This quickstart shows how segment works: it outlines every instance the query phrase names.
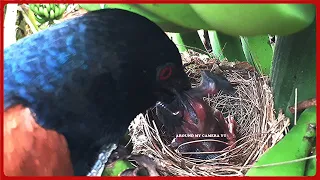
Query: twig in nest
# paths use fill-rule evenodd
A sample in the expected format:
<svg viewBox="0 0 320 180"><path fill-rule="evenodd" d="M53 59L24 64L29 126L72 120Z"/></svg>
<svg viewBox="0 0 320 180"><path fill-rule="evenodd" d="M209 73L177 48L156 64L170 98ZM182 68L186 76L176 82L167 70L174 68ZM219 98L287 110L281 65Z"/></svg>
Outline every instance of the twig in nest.
<svg viewBox="0 0 320 180"><path fill-rule="evenodd" d="M247 62L232 62L226 61L222 61L218 64L219 66L222 70L238 69L247 70L252 72L256 69Z"/></svg>
<svg viewBox="0 0 320 180"><path fill-rule="evenodd" d="M305 100L301 102L300 101L297 105L297 111L300 112L310 107L315 106L316 106L316 98L312 98L312 99ZM289 108L290 112L293 113L295 112L295 107L293 106Z"/></svg>

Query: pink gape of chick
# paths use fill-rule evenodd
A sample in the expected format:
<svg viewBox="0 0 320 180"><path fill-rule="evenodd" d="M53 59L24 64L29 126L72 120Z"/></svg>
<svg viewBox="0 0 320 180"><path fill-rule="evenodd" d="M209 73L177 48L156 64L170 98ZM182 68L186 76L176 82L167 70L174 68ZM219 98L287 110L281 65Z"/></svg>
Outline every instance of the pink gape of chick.
<svg viewBox="0 0 320 180"><path fill-rule="evenodd" d="M169 132L177 135L182 134L187 136L177 136L169 146L176 148L183 143L196 140L213 139L221 142L213 141L203 141L187 144L179 147L179 151L182 152L194 151L211 152L221 151L227 147L231 149L235 147L236 137L236 129L237 123L231 115L225 118L219 110L213 110L202 98L209 94L214 95L220 90L231 92L235 91L235 90L229 81L225 78L214 74L208 71L201 71L201 81L199 86L182 93L176 93L176 97L171 104L165 104L161 102L157 102L156 113L158 118ZM208 154L207 156L193 156L202 159L211 159L217 156Z"/></svg>

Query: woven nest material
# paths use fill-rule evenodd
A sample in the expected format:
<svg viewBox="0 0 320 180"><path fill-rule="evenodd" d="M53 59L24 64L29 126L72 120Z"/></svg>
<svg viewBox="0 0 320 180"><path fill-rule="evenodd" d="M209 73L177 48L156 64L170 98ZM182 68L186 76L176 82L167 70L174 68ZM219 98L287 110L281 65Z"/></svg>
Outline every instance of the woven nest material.
<svg viewBox="0 0 320 180"><path fill-rule="evenodd" d="M168 146L173 138L167 136L165 131L158 119L154 115L154 109L148 111L144 114L138 115L129 127L129 134L131 135L133 146L133 154L145 154L152 158L155 162L160 175L181 176L240 176L244 175L253 163L267 150L281 140L289 125L289 120L279 113L278 118L275 117L271 89L268 84L268 78L260 75L247 63L222 61L218 61L202 54L189 50L187 54L182 54L182 58L185 65L185 69L190 79L193 86L197 86L200 81L200 70L209 70L217 74L222 74L232 83L237 84L235 93L231 95L219 92L215 95L209 95L203 99L213 108L220 110L224 116L232 115L238 123L237 130L237 144L235 148L227 151L215 159L205 160L186 157Z"/></svg>

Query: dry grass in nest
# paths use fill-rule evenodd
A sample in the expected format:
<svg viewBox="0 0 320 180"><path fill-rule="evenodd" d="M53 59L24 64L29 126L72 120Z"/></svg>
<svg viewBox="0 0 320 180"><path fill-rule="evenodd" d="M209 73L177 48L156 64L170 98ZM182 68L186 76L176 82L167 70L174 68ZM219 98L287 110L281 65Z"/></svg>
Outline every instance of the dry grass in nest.
<svg viewBox="0 0 320 180"><path fill-rule="evenodd" d="M275 117L272 94L268 82L268 78L259 75L251 66L246 63L237 63L224 61L220 62L201 54L191 51L181 56L186 67L186 71L191 81L193 86L197 86L200 81L200 70L210 70L215 73L221 73L232 83L237 83L236 92L232 95L221 92L215 95L205 97L204 100L213 108L220 110L224 116L232 115L238 123L237 132L237 144L236 148L225 152L216 159L208 160L204 160L185 157L176 151L167 147L173 138L170 139L159 122L153 114L155 110L151 110L144 114L138 115L129 128L130 134L132 138L133 148L133 154L143 154L147 155L153 159L157 165L157 169L161 175L186 176L240 176L244 175L250 166L267 150L274 145L281 139L289 124L289 120L280 113L277 119Z"/></svg>

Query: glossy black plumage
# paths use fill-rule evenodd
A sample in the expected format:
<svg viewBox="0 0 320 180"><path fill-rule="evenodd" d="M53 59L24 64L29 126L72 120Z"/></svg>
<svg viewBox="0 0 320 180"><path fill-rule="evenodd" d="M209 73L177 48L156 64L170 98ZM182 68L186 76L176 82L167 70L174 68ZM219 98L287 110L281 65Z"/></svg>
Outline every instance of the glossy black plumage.
<svg viewBox="0 0 320 180"><path fill-rule="evenodd" d="M96 158L96 154L103 144L116 143L125 132L129 124L138 113L143 112L158 100L165 101L168 96L163 96L168 91L175 89L179 91L190 88L190 84L186 75L183 70L180 54L173 43L159 27L144 17L127 11L114 9L108 9L89 13L85 15L56 25L43 31L23 39L5 49L4 54L4 101L6 109L18 104L23 104L34 112L38 124L47 129L52 129L62 134L66 137L71 154L72 163L76 175L85 175ZM169 64L172 71L169 78L160 80L157 76L162 67L166 67Z"/></svg>

